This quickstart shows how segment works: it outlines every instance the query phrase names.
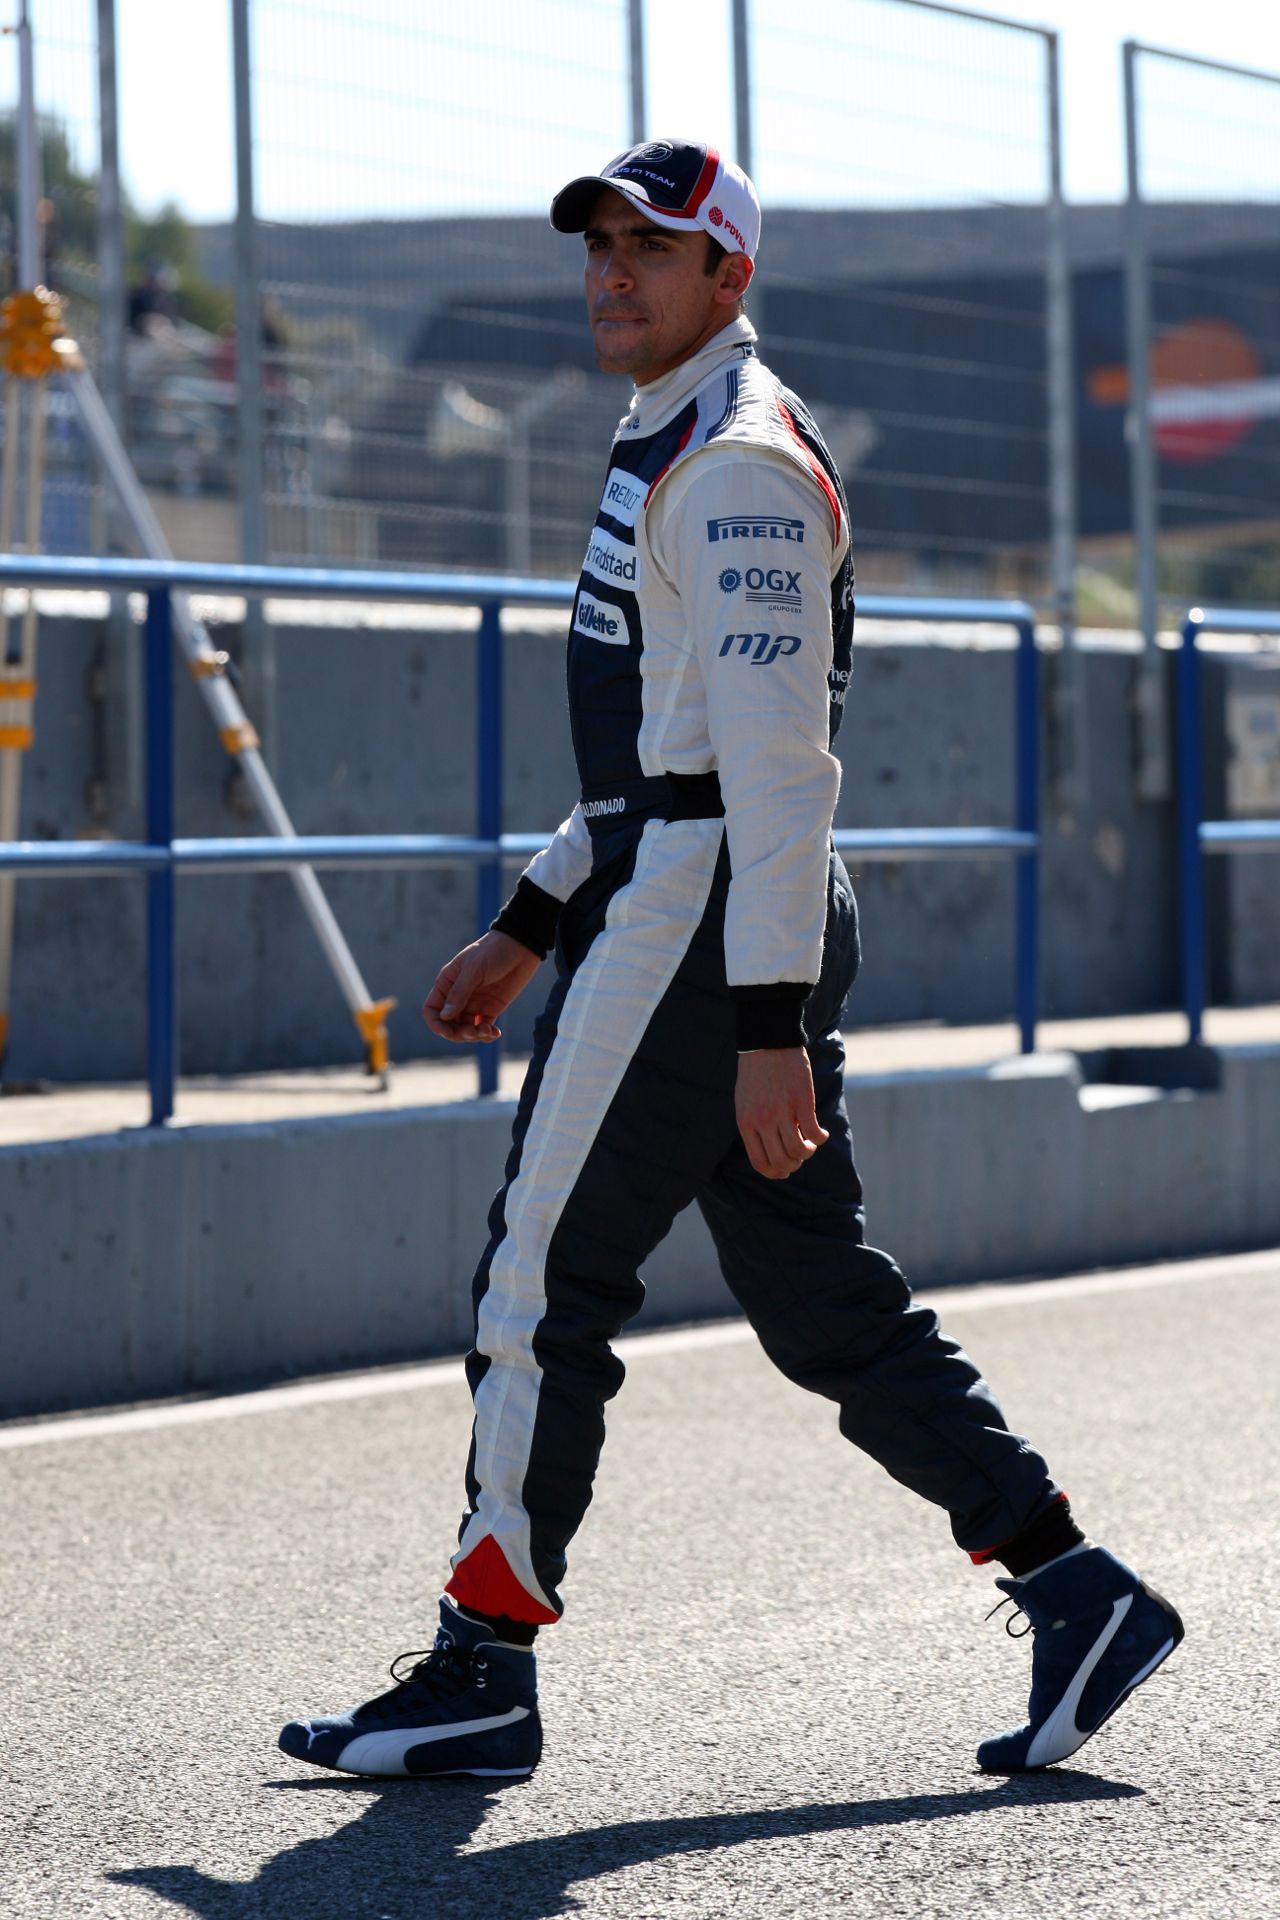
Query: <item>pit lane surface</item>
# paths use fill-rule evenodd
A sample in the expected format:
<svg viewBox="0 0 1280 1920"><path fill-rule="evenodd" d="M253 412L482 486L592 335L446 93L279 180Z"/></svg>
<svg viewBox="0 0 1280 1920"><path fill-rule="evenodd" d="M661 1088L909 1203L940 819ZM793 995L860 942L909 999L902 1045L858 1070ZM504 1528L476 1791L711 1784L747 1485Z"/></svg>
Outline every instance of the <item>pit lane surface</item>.
<svg viewBox="0 0 1280 1920"><path fill-rule="evenodd" d="M631 1341L595 1503L572 1556L565 1625L543 1636L540 1667L548 1753L528 1784L364 1782L303 1769L274 1750L281 1720L341 1708L380 1689L391 1654L430 1643L436 1592L455 1525L469 1407L457 1364L392 1371L230 1399L0 1428L0 1595L6 1749L0 1913L18 1920L156 1920L181 1913L223 1920L543 1920L543 1916L910 1916L912 1920L1272 1919L1280 1909L1280 1652L1276 1498L1280 1254L932 1296L999 1391L1012 1422L1046 1451L1085 1526L1138 1565L1183 1611L1188 1640L1093 1743L1051 1773L1005 1782L975 1772L974 1741L1021 1718L1029 1651L982 1617L998 1594L951 1546L946 1524L839 1440L832 1409L788 1386L733 1324Z"/></svg>

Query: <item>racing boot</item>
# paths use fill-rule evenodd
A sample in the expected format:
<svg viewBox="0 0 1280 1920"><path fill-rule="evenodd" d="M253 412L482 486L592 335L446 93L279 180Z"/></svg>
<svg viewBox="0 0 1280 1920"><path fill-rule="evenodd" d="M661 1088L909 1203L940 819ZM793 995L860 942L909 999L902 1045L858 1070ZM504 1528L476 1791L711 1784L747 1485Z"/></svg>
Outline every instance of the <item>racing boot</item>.
<svg viewBox="0 0 1280 1920"><path fill-rule="evenodd" d="M1064 1759L1079 1749L1172 1652L1184 1635L1183 1623L1171 1605L1107 1550L1087 1542L1022 1579L998 1579L995 1584L1014 1602L1018 1612L1006 1620L1006 1630L1018 1637L1033 1633L1032 1683L1026 1725L984 1741L977 1750L978 1765L985 1771L1007 1773L1037 1770ZM1029 1625L1015 1633L1011 1621L1023 1614Z"/></svg>
<svg viewBox="0 0 1280 1920"><path fill-rule="evenodd" d="M487 1777L515 1777L530 1774L540 1759L542 1740L537 1700L534 1651L496 1640L492 1628L466 1616L442 1596L439 1628L432 1651L399 1655L390 1667L394 1688L340 1716L291 1722L282 1729L278 1745L289 1756L338 1771L377 1777L430 1777L464 1774Z"/></svg>

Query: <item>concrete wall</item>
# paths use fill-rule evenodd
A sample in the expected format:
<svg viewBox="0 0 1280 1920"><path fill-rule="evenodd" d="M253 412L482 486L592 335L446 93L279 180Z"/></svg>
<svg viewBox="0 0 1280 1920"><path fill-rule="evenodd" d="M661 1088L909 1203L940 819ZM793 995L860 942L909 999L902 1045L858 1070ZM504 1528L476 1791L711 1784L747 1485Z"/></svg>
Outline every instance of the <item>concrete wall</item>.
<svg viewBox="0 0 1280 1920"><path fill-rule="evenodd" d="M473 828L474 648L466 620L443 610L338 609L333 626L278 624L277 776L299 831L469 831ZM1088 802L1073 809L1047 795L1044 871L1044 1014L1063 1017L1170 1005L1176 994L1171 807L1136 801L1132 778L1134 654L1118 643L1083 655ZM839 750L844 764L840 825L1008 823L1012 804L1012 655L1000 635L910 636L865 627ZM180 882L181 1062L188 1072L226 1072L359 1058L353 1027L286 877L204 875ZM137 881L22 881L18 898L9 1077L78 1080L141 1077L144 1062L143 895ZM1006 1019L1012 1007L1012 871L1006 860L870 865L858 876L867 962L850 1011L856 1023ZM42 628L36 747L25 770L22 833L30 838L139 833L135 743L127 718L136 646L105 640L102 622L48 618ZM473 878L464 870L327 875L323 881L373 994L397 994L392 1055L403 1058L434 1050L417 1010L438 964L473 934ZM576 791L564 707L561 623L554 619L512 637L508 649L507 829L553 828ZM250 830L194 690L183 680L178 691L179 832L193 835ZM1222 906L1246 956L1236 973L1251 998L1280 997L1280 894L1269 859L1236 876ZM508 1023L512 1042L524 1046L540 992L535 987ZM246 700L260 712L254 672L247 673ZM1046 723L1046 766L1059 749ZM239 629L223 628L218 640L236 646Z"/></svg>
<svg viewBox="0 0 1280 1920"><path fill-rule="evenodd" d="M140 1132L0 1151L0 1416L158 1395L464 1348L469 1334L469 1278L484 1237L484 1213L505 1159L513 1103L469 1102L450 1107L278 1125ZM1072 1055L1041 1055L997 1069L849 1081L848 1093L860 1167L869 1197L869 1239L893 1250L916 1283L942 1283L1273 1244L1280 1240L1280 1049L1091 1062L1095 1083ZM648 1265L646 1321L710 1316L731 1308L700 1219L686 1214ZM1181 1076L1199 1088L1164 1085Z"/></svg>

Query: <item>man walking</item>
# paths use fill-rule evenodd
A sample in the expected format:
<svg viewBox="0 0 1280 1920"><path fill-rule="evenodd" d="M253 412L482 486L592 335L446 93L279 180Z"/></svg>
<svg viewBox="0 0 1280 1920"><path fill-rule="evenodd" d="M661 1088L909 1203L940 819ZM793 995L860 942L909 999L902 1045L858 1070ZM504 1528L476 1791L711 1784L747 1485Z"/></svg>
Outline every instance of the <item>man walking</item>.
<svg viewBox="0 0 1280 1920"><path fill-rule="evenodd" d="M431 1031L455 1041L485 1041L554 942L559 967L519 1105L507 1173L475 1284L477 1338L467 1366L476 1410L465 1511L434 1650L398 1674L393 1689L343 1716L290 1723L281 1747L316 1764L367 1775L526 1774L541 1755L533 1647L538 1629L559 1619L566 1550L589 1503L608 1401L623 1375L608 1343L642 1302L637 1270L690 1200L705 1214L728 1283L771 1358L794 1381L836 1402L843 1435L948 1515L956 1542L977 1562L1001 1561L1009 1577L997 1582L1035 1629L1028 1722L979 1746L979 1765L996 1772L1039 1768L1072 1754L1183 1637L1178 1615L1122 1562L1084 1538L1041 1456L1008 1429L989 1387L884 1253L867 1246L844 1097L840 1014L858 966L857 913L847 877L829 842L840 771L831 751L850 675L854 583L846 500L839 475L808 411L761 363L743 306L760 238L760 207L750 180L706 145L672 140L638 146L556 195L551 225L584 236L586 301L600 368L633 376L636 393L615 437L570 621L569 705L582 797L487 933L442 968L423 1010Z"/></svg>

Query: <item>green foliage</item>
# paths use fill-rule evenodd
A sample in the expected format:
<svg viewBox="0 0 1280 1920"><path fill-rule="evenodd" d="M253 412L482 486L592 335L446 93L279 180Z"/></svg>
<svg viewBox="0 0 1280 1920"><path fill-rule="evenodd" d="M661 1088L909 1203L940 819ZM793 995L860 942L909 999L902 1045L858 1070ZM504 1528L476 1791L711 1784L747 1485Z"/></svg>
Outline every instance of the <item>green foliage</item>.
<svg viewBox="0 0 1280 1920"><path fill-rule="evenodd" d="M199 267L198 245L195 233L176 204L169 201L154 214L146 217L127 205L125 215L127 276L131 284L143 278L149 267L158 263L176 272L178 282L174 295L177 314L182 318L213 332L234 317L234 296L230 289L217 286L205 279Z"/></svg>
<svg viewBox="0 0 1280 1920"><path fill-rule="evenodd" d="M53 209L51 280L60 288L85 292L97 268L97 176L78 168L66 127L44 115L40 119L39 134L42 193ZM231 318L234 304L232 292L208 281L201 272L196 233L175 203L167 203L154 215L142 215L125 194L124 199L126 279L134 285L154 261L172 269L178 277L173 299L178 316L213 332ZM0 114L0 210L16 228L17 124L13 109Z"/></svg>

